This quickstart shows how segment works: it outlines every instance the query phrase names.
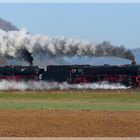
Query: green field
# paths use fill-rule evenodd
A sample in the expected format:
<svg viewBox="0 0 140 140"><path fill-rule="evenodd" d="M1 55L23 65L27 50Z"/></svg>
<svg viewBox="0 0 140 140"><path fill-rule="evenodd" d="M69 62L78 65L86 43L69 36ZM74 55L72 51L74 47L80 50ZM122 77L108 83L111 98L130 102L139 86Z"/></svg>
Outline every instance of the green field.
<svg viewBox="0 0 140 140"><path fill-rule="evenodd" d="M57 91L0 91L0 109L3 110L7 109L8 110L12 110L10 109L17 110L68 110L112 110L133 111L140 111L140 90L88 90L90 91L82 90L63 90Z"/></svg>

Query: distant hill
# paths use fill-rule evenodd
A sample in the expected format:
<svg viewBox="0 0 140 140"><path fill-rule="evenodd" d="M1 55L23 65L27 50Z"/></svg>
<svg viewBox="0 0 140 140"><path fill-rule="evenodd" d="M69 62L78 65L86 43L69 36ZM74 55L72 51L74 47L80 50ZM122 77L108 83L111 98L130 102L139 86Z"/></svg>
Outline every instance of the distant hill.
<svg viewBox="0 0 140 140"><path fill-rule="evenodd" d="M0 29L4 30L5 31L9 31L18 30L18 28L8 21L4 20L5 19L0 18Z"/></svg>
<svg viewBox="0 0 140 140"><path fill-rule="evenodd" d="M138 51L136 50L140 51L140 48L136 48L133 50L135 50Z"/></svg>

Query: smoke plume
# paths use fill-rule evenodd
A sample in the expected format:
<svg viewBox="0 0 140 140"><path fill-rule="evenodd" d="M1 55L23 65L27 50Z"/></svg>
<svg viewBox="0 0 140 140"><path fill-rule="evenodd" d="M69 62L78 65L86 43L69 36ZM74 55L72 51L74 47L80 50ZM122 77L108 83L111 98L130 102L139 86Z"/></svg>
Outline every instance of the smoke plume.
<svg viewBox="0 0 140 140"><path fill-rule="evenodd" d="M0 30L0 56L1 56L5 59L16 59L20 60L25 61L28 63L32 64L36 55L40 55L40 57L58 58L66 56L68 57L79 56L94 56L98 57L103 56L112 56L131 60L133 61L134 60L134 56L131 51L127 49L123 46L114 46L109 43L110 42L104 41L103 43L97 44L91 42L85 41L76 40L69 38L62 37L60 38L52 38L52 39L46 36L40 35L33 35L29 33L24 29L22 29L18 31L11 31L5 32L7 31Z"/></svg>
<svg viewBox="0 0 140 140"><path fill-rule="evenodd" d="M30 54L26 48L21 48L23 49L19 49L17 52L17 54L16 54L19 59L22 59L27 62L31 65L33 64L33 57L31 56L31 52Z"/></svg>

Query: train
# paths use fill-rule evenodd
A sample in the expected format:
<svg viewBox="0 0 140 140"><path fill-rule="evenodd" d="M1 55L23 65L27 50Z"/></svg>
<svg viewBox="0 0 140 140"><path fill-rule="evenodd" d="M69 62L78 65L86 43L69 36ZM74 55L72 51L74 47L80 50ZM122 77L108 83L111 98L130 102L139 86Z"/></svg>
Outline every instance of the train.
<svg viewBox="0 0 140 140"><path fill-rule="evenodd" d="M135 87L136 89L136 87L140 88L140 65L137 65L134 63L127 65L111 65L107 64L98 66L88 65L47 65L46 69L42 68L40 68L37 66L26 66L14 65L4 66L0 66L0 80L8 80L23 81L21 80L27 81L31 80L40 81L58 82L63 83L61 82L66 82L70 84L77 84L102 82L103 81L107 81L110 83L120 83L126 86Z"/></svg>

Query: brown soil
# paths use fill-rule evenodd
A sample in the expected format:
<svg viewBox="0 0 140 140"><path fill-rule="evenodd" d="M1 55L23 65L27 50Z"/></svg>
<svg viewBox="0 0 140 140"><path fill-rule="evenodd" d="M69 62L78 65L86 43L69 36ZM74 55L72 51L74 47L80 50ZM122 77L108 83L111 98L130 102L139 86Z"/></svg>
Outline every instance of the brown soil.
<svg viewBox="0 0 140 140"><path fill-rule="evenodd" d="M140 136L140 112L129 112L97 111L0 111L0 136L54 136L52 137L59 136L63 137L65 136L69 137L70 136Z"/></svg>

